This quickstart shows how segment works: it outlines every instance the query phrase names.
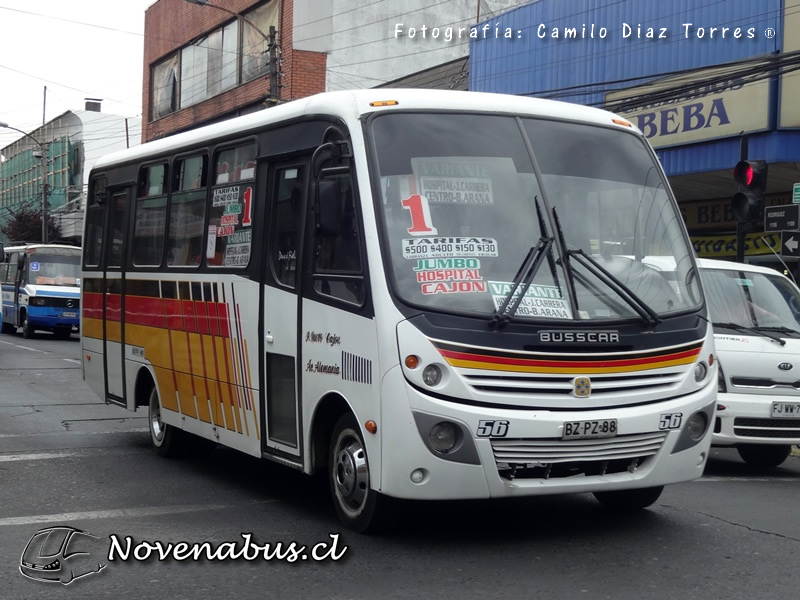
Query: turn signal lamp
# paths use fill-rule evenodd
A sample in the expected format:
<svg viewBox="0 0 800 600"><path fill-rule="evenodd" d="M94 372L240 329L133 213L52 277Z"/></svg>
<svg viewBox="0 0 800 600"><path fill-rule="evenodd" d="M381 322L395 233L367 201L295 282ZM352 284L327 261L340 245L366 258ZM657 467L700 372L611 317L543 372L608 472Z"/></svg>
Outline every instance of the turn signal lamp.
<svg viewBox="0 0 800 600"><path fill-rule="evenodd" d="M419 358L415 355L408 355L405 360L405 366L410 369L415 369L419 364Z"/></svg>

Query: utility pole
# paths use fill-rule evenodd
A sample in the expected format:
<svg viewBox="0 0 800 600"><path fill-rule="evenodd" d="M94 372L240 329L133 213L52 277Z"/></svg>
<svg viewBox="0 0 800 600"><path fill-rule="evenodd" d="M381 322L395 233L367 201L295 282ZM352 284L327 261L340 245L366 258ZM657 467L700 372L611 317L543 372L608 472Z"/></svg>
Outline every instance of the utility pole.
<svg viewBox="0 0 800 600"><path fill-rule="evenodd" d="M275 26L271 25L269 28L268 45L269 43L269 67L270 95L277 100L279 94L278 79L278 64L276 32Z"/></svg>

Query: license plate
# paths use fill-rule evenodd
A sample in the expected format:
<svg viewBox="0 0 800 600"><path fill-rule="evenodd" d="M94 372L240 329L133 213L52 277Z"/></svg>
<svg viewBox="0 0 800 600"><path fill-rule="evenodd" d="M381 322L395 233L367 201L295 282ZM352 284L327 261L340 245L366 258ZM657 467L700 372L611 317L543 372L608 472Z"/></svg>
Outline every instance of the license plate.
<svg viewBox="0 0 800 600"><path fill-rule="evenodd" d="M602 438L613 437L617 435L617 419L603 419L599 420L572 422L564 422L562 439L575 439Z"/></svg>
<svg viewBox="0 0 800 600"><path fill-rule="evenodd" d="M773 402L772 407L771 416L774 418L791 418L800 416L800 403Z"/></svg>
<svg viewBox="0 0 800 600"><path fill-rule="evenodd" d="M71 311L65 311L62 313L64 318L73 318L77 317L77 312Z"/></svg>

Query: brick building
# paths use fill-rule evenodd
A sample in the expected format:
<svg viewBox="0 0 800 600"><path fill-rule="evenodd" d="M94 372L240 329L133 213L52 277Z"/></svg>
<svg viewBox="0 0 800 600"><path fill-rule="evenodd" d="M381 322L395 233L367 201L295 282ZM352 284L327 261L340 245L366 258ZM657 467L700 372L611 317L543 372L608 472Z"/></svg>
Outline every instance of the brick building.
<svg viewBox="0 0 800 600"><path fill-rule="evenodd" d="M326 91L326 53L294 49L294 0L219 0L203 5L185 0L158 0L145 12L145 29L142 102L143 108L143 141L150 141L201 125L263 109L273 104ZM273 32L277 43L273 50L268 40Z"/></svg>

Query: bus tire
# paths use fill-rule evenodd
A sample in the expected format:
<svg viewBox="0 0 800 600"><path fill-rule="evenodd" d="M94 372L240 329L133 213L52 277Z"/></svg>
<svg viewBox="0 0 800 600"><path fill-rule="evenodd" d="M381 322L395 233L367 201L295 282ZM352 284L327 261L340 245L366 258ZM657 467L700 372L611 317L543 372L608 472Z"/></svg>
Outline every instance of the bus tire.
<svg viewBox="0 0 800 600"><path fill-rule="evenodd" d="M26 313L23 320L22 329L22 334L25 339L30 339L34 337L34 328L30 324Z"/></svg>
<svg viewBox="0 0 800 600"><path fill-rule="evenodd" d="M370 488L370 475L368 459L362 435L355 419L350 413L341 416L334 427L331 437L328 465L328 472L331 494L337 515L342 523L351 530L363 533L374 533L384 528L388 511L388 498Z"/></svg>
<svg viewBox="0 0 800 600"><path fill-rule="evenodd" d="M773 468L782 464L787 458L791 451L791 445L753 444L742 445L737 447L738 452L743 461L750 465L763 468Z"/></svg>
<svg viewBox="0 0 800 600"><path fill-rule="evenodd" d="M604 492L595 492L593 496L605 507L614 510L635 510L647 508L657 501L663 491L664 486L624 490L620 490Z"/></svg>
<svg viewBox="0 0 800 600"><path fill-rule="evenodd" d="M182 432L169 425L165 424L161 418L161 408L157 390L154 385L151 389L148 404L148 427L153 448L159 456L168 457L176 456L179 450L180 443L178 438Z"/></svg>

